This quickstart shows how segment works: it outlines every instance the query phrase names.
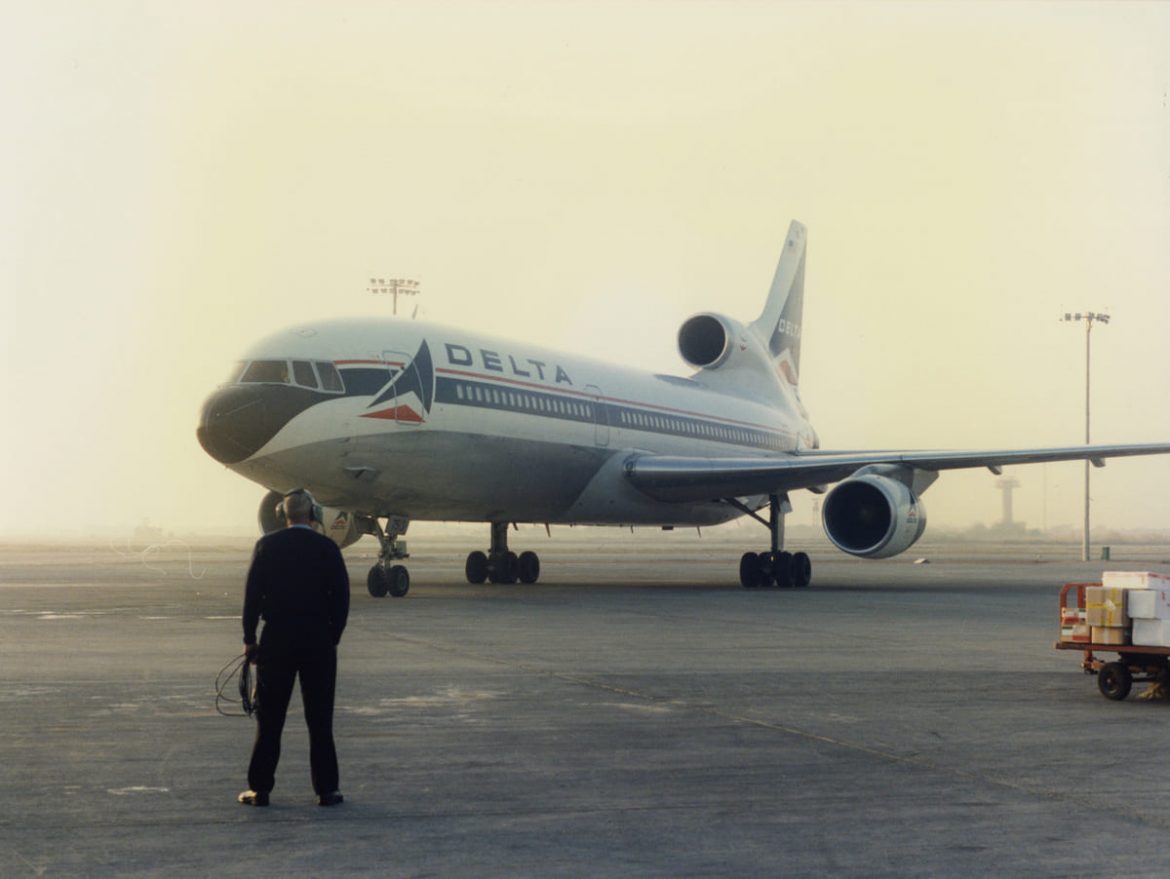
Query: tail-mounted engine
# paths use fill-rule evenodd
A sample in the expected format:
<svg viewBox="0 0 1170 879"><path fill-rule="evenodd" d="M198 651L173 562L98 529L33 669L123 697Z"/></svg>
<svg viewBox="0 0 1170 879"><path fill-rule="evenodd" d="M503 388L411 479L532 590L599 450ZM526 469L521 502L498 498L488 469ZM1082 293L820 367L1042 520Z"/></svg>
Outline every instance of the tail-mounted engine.
<svg viewBox="0 0 1170 879"><path fill-rule="evenodd" d="M807 414L800 402L786 349L779 361L770 353L767 343L754 329L724 315L707 312L695 315L684 321L678 332L678 348L683 360L700 371L693 378L714 389L788 410L805 421L803 435L809 437L802 445L816 447L815 435L807 423Z"/></svg>
<svg viewBox="0 0 1170 879"><path fill-rule="evenodd" d="M764 342L752 329L729 317L715 313L701 313L688 318L681 326L678 333L678 346L681 357L691 366L702 371L701 381L729 392L751 396L757 399L777 401L787 396L781 388L781 381Z"/></svg>
<svg viewBox="0 0 1170 879"><path fill-rule="evenodd" d="M758 353L752 350L753 344L746 327L733 319L716 313L701 313L688 318L680 328L678 335L679 353L688 364L698 369L715 370L735 359L735 354Z"/></svg>
<svg viewBox="0 0 1170 879"><path fill-rule="evenodd" d="M837 486L827 495L823 505L823 524L825 532L834 545L846 553L865 558L888 558L907 550L920 538L926 527L926 511L918 495L937 478L937 474L896 467L875 467L865 469Z"/></svg>
<svg viewBox="0 0 1170 879"><path fill-rule="evenodd" d="M366 531L362 518L351 512L329 507L321 507L321 530L341 548L345 548L358 540ZM283 528L285 524L281 503L284 497L280 492L269 491L261 501L258 513L258 523L262 533L267 534Z"/></svg>

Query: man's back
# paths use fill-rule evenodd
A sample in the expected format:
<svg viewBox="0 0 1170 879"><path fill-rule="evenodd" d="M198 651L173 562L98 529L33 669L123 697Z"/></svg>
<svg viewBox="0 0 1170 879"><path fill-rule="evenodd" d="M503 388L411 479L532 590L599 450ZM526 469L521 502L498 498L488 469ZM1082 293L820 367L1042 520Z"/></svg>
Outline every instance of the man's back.
<svg viewBox="0 0 1170 879"><path fill-rule="evenodd" d="M305 527L290 527L266 535L257 542L247 580L244 608L244 640L254 639L256 626L261 616L265 621L266 641L279 632L311 639L316 642L338 643L347 621L349 602L348 575L339 549L333 541Z"/></svg>

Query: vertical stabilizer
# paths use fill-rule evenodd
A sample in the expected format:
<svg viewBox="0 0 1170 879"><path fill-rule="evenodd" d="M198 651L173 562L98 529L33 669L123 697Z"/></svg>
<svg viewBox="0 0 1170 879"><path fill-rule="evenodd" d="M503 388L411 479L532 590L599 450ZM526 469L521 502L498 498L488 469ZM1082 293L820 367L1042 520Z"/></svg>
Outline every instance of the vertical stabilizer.
<svg viewBox="0 0 1170 879"><path fill-rule="evenodd" d="M794 220L790 225L764 310L751 326L766 345L779 377L795 389L799 384L800 343L802 322L804 275L807 231L803 224Z"/></svg>

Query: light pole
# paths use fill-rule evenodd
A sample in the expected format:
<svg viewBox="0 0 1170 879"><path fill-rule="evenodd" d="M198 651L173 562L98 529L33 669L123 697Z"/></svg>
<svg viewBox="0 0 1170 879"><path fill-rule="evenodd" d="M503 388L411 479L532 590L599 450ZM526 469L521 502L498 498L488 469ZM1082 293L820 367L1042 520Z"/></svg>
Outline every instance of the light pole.
<svg viewBox="0 0 1170 879"><path fill-rule="evenodd" d="M397 315L397 300L399 295L413 296L419 293L419 282L415 280L402 278L370 278L370 284L367 291L376 294L391 294L393 301L393 314Z"/></svg>
<svg viewBox="0 0 1170 879"><path fill-rule="evenodd" d="M1085 445L1090 444L1090 372L1091 350L1091 332L1094 322L1109 324L1110 315L1103 313L1086 312L1082 313L1064 313L1063 322L1084 321L1086 330L1085 343ZM1084 481L1085 485L1082 554L1082 561L1090 561L1090 461L1086 459L1084 463Z"/></svg>

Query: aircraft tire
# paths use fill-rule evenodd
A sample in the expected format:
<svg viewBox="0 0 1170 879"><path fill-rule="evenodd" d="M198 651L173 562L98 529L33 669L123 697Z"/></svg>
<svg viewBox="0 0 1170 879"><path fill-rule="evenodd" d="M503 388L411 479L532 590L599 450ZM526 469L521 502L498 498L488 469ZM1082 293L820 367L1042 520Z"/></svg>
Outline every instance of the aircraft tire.
<svg viewBox="0 0 1170 879"><path fill-rule="evenodd" d="M386 596L389 590L389 584L387 574L384 568L380 565L374 565L369 571L367 577L367 588L370 595L376 598L382 598Z"/></svg>
<svg viewBox="0 0 1170 879"><path fill-rule="evenodd" d="M748 551L741 556L739 571L741 585L745 588L756 588L761 585L762 577L760 558L758 554Z"/></svg>
<svg viewBox="0 0 1170 879"><path fill-rule="evenodd" d="M406 567L401 565L395 565L390 568L388 575L388 589L389 593L392 597L399 598L403 597L409 592L410 580L409 573Z"/></svg>
<svg viewBox="0 0 1170 879"><path fill-rule="evenodd" d="M790 575L791 585L797 588L805 588L811 583L812 575L812 566L810 558L807 553L797 552L792 555L790 563Z"/></svg>
<svg viewBox="0 0 1170 879"><path fill-rule="evenodd" d="M518 562L518 577L520 581L525 584L533 584L537 582L540 572L540 563L538 555L534 552L530 551L525 551L519 555Z"/></svg>
<svg viewBox="0 0 1170 879"><path fill-rule="evenodd" d="M497 553L493 553L488 557L487 576L490 582L494 584L508 585L517 583L519 565L518 556L513 551L504 551Z"/></svg>
<svg viewBox="0 0 1170 879"><path fill-rule="evenodd" d="M775 584L782 588L789 588L793 585L792 576L792 555L785 551L770 553L771 567Z"/></svg>
<svg viewBox="0 0 1170 879"><path fill-rule="evenodd" d="M466 578L469 583L477 585L482 584L488 579L489 572L488 567L488 559L485 553L481 551L472 551L467 557L465 568L465 572Z"/></svg>

